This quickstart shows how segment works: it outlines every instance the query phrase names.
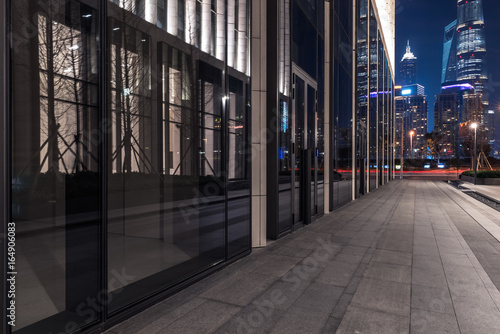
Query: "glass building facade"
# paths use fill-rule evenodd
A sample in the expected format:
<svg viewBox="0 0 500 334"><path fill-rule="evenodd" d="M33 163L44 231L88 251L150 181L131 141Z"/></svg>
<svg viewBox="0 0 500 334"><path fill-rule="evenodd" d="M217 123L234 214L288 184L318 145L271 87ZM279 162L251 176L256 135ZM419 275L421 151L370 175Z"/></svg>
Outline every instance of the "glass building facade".
<svg viewBox="0 0 500 334"><path fill-rule="evenodd" d="M488 72L487 73L486 50L485 25L482 0L458 0L457 5L457 40L456 44L457 64L457 81L461 83L468 83L474 86L475 94L480 95L483 109L482 113L481 122L484 126L489 140L493 143L494 135L494 122L488 113L489 109Z"/></svg>
<svg viewBox="0 0 500 334"><path fill-rule="evenodd" d="M445 84L449 82L453 82L457 80L457 74L456 70L457 62L456 45L457 39L456 37L457 19L452 22L444 28L443 48L442 71L441 79L441 83Z"/></svg>
<svg viewBox="0 0 500 334"><path fill-rule="evenodd" d="M0 256L9 253L8 233L15 227L15 267L4 266L2 285L15 269L16 285L16 327L2 321L2 333L82 333L102 331L251 252L252 247L265 246L267 240L279 238L386 183L394 177L394 92L393 35L385 35L380 16L391 17L394 7L377 7L378 1L260 0L64 0L11 0L2 3L0 57L0 118L1 190L0 203L4 232ZM12 297L4 296L2 307L6 308Z"/></svg>
<svg viewBox="0 0 500 334"><path fill-rule="evenodd" d="M455 88L458 92L457 101L460 106L459 117L455 117L460 123L471 122L478 122L482 124L480 137L494 145L494 121L489 109L488 76L486 58L485 26L482 0L457 0L457 19L444 28L442 73L442 91L448 91ZM468 101L477 101L478 96L481 102L477 107L475 102L469 109L475 109L475 112L465 112L463 102L466 94ZM454 125L454 138L463 137L459 132L459 125ZM455 154L462 154L457 149Z"/></svg>
<svg viewBox="0 0 500 334"><path fill-rule="evenodd" d="M16 334L72 331L97 325L212 268L250 251L250 181L249 4L245 1L56 1L13 1L10 13L15 44L12 49L11 160L11 219L17 226L17 323L13 330ZM25 37L26 22L31 19L30 35ZM97 308L85 302L95 296Z"/></svg>

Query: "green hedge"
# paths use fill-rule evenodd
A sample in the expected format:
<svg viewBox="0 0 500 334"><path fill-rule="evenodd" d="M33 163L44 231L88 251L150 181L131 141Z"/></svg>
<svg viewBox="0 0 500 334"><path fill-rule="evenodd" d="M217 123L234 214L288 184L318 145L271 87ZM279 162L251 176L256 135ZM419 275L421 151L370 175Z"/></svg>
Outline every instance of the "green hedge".
<svg viewBox="0 0 500 334"><path fill-rule="evenodd" d="M500 171L477 171L477 177L480 178L500 178ZM474 171L466 171L462 173L462 175L467 176L474 177Z"/></svg>

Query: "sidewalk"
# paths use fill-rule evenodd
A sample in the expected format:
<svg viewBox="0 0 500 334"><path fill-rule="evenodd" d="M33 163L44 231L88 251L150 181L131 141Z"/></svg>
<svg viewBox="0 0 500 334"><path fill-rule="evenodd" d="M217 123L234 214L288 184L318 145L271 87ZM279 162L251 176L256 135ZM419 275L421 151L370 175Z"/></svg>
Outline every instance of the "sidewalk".
<svg viewBox="0 0 500 334"><path fill-rule="evenodd" d="M249 256L239 261L109 330L107 334L172 333L380 333L500 333L500 242L479 223L500 231L500 216L497 211L473 199L441 181L420 181L405 180L394 182L318 220L309 226L262 249L257 249Z"/></svg>
<svg viewBox="0 0 500 334"><path fill-rule="evenodd" d="M464 181L463 186L471 190L472 190L489 197L499 202L500 202L500 185L474 185L473 183L465 182Z"/></svg>

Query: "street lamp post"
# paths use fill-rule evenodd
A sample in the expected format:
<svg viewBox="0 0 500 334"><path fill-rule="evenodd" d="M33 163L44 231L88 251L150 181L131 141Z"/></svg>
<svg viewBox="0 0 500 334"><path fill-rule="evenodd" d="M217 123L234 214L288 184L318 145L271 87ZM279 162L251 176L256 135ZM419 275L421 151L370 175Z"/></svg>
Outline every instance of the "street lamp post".
<svg viewBox="0 0 500 334"><path fill-rule="evenodd" d="M409 132L410 136L410 152L411 156L409 157L413 158L413 142L412 138L413 138L414 131L413 130Z"/></svg>
<svg viewBox="0 0 500 334"><path fill-rule="evenodd" d="M471 126L474 130L474 159L473 163L474 177L474 185L478 184L477 183L477 130L478 124L476 123L472 123Z"/></svg>

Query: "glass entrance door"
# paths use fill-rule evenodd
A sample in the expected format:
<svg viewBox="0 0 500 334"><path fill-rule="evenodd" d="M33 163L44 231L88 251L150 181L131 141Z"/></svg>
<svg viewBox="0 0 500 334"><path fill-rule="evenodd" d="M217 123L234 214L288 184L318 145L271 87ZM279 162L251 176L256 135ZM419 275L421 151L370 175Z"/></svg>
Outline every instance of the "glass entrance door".
<svg viewBox="0 0 500 334"><path fill-rule="evenodd" d="M292 142L294 167L292 171L292 180L294 180L293 203L293 220L294 228L298 228L303 225L311 222L311 217L317 214L317 179L318 181L317 168L318 164L317 157L317 87L315 82L298 68L294 68L293 79L293 121Z"/></svg>

